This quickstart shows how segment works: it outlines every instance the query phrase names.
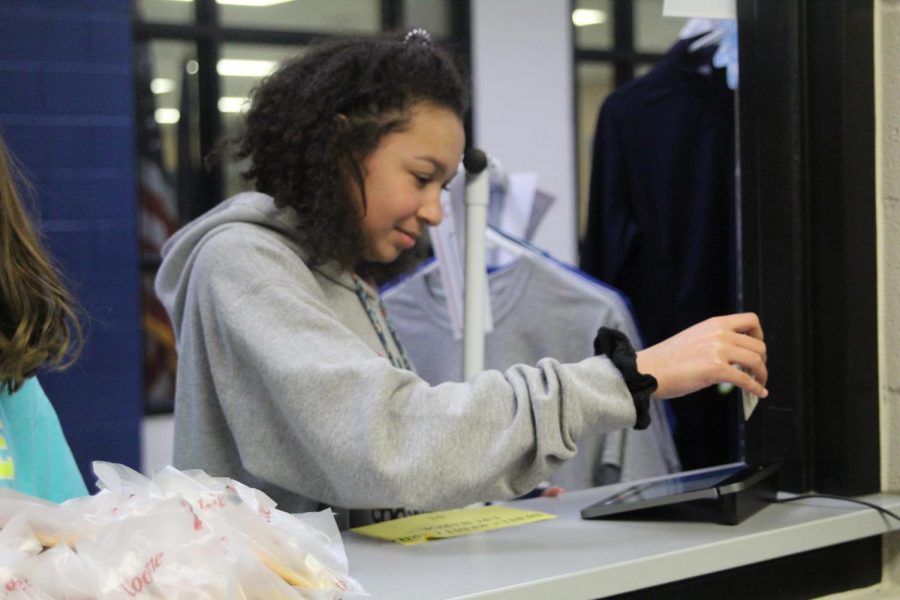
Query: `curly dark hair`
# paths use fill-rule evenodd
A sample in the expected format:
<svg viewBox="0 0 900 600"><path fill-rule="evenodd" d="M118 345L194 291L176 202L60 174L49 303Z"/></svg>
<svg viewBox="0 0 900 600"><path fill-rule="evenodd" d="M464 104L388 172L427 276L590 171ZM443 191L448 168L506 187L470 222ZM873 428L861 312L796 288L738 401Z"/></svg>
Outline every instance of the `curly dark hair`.
<svg viewBox="0 0 900 600"><path fill-rule="evenodd" d="M411 106L424 101L450 110L462 119L468 107L468 87L450 55L421 34L404 37L393 34L322 42L308 48L303 54L286 62L254 89L242 132L229 141L237 159L250 158L250 166L242 175L254 183L257 190L272 196L278 206L291 206L301 216L298 234L313 266L333 259L347 269L359 269L362 253L361 216L356 198L361 198L365 209L363 160L375 150L384 136L408 126Z"/></svg>

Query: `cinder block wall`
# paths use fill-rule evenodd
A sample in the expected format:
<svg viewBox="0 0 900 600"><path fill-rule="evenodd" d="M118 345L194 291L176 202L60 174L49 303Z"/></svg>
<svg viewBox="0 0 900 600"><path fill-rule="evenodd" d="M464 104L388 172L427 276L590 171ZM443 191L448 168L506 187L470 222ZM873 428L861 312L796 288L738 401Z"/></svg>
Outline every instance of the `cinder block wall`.
<svg viewBox="0 0 900 600"><path fill-rule="evenodd" d="M87 482L92 485L91 460L108 460L139 468L139 436L142 405L139 268L138 263L130 0L10 0L0 2L0 131L35 184L37 204L48 243L89 316L87 345L79 362L64 374L41 374L41 381L55 406Z"/></svg>
<svg viewBox="0 0 900 600"><path fill-rule="evenodd" d="M886 491L900 492L900 69L900 0L878 0L875 6L876 42L876 92L878 96L877 151L878 158L880 233L880 313L881 395L883 487ZM900 534L891 534L885 543L886 586L900 596Z"/></svg>

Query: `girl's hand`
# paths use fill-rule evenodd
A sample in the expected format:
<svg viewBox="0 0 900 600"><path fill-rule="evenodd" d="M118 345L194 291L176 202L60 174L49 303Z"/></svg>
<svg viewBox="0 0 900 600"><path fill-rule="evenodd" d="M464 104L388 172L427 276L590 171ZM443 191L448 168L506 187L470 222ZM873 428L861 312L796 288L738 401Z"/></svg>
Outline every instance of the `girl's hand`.
<svg viewBox="0 0 900 600"><path fill-rule="evenodd" d="M753 313L742 313L711 318L686 329L666 340L637 353L637 366L639 372L652 375L657 379L658 385L654 398L669 398L681 396L717 383L731 383L762 398L768 395L765 385L767 380L766 351L762 329L757 315Z"/></svg>

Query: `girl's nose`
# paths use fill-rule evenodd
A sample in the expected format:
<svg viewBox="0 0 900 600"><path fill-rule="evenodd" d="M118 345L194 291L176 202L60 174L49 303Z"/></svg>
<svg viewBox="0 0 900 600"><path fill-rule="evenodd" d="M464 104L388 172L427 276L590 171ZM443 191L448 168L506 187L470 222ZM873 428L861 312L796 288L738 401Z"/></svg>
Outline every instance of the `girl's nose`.
<svg viewBox="0 0 900 600"><path fill-rule="evenodd" d="M439 225L443 217L443 213L440 200L441 191L440 189L435 193L428 193L424 202L417 213L418 218L430 226L435 226Z"/></svg>

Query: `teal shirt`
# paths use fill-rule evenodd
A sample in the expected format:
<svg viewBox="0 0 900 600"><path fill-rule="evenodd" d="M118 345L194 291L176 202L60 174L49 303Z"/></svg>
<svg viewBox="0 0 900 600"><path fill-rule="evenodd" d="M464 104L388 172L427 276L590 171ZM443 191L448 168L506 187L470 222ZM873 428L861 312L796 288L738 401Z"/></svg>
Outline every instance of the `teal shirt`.
<svg viewBox="0 0 900 600"><path fill-rule="evenodd" d="M0 487L6 487L51 501L60 502L74 497L87 495L87 489L63 433L56 413L36 378L30 378L14 393L0 392Z"/></svg>

